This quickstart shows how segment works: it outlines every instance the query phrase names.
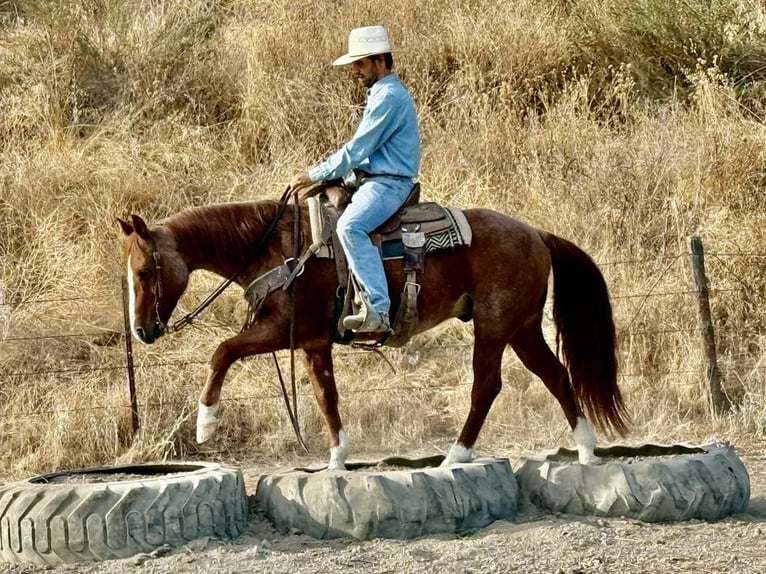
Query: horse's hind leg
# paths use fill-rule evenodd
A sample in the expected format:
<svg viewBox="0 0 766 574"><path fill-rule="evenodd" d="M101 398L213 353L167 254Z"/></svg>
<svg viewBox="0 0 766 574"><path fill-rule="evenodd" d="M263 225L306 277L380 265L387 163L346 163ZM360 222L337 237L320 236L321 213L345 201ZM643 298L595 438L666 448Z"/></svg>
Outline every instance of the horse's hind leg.
<svg viewBox="0 0 766 574"><path fill-rule="evenodd" d="M475 341L473 355L473 372L474 380L471 392L470 411L457 441L451 448L441 465L469 462L472 458L474 445L488 413L494 400L501 390L501 364L503 352L506 345L505 341L488 340L479 333L480 329L475 325Z"/></svg>
<svg viewBox="0 0 766 574"><path fill-rule="evenodd" d="M348 438L343 428L338 409L338 395L334 375L333 364L330 346L317 350L303 350L302 356L318 405L325 418L331 447L328 468L335 470L345 469L345 462L349 448Z"/></svg>
<svg viewBox="0 0 766 574"><path fill-rule="evenodd" d="M545 341L539 323L515 333L510 344L524 365L532 372L540 378L559 403L573 431L578 451L579 462L583 464L593 464L599 461L594 454L596 439L590 424L583 415L574 395L567 370L561 363Z"/></svg>

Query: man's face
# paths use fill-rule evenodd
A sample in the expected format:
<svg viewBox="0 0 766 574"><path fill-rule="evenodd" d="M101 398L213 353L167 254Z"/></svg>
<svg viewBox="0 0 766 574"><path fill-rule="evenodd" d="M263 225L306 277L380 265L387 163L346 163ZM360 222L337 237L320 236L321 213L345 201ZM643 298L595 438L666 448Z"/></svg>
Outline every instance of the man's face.
<svg viewBox="0 0 766 574"><path fill-rule="evenodd" d="M370 88L380 77L380 68L378 64L379 59L371 58L363 58L363 59L350 63L350 73L355 78L366 88Z"/></svg>

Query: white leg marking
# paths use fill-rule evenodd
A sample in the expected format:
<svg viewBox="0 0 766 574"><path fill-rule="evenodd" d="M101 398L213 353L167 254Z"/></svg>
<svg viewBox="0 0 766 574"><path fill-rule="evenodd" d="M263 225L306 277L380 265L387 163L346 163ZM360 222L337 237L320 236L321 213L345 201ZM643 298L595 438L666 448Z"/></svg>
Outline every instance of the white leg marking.
<svg viewBox="0 0 766 574"><path fill-rule="evenodd" d="M134 281L131 266L131 255L129 255L127 259L127 277L129 304L129 322L132 335L136 340L141 341L136 332L135 327L135 305L136 305L134 289Z"/></svg>
<svg viewBox="0 0 766 574"><path fill-rule="evenodd" d="M458 443L452 444L452 446L448 454L440 466L445 466L453 464L467 463L472 461L473 456L473 452L471 448L467 448Z"/></svg>
<svg viewBox="0 0 766 574"><path fill-rule="evenodd" d="M345 470L345 463L349 449L349 440L347 435L344 430L341 429L338 436L339 440L339 445L336 447L331 447L330 452L330 460L328 466L328 470Z"/></svg>
<svg viewBox="0 0 766 574"><path fill-rule="evenodd" d="M220 403L209 406L207 406L199 402L198 406L197 429L196 436L197 443L203 443L210 439L217 429L218 425L218 419L216 415L220 405Z"/></svg>
<svg viewBox="0 0 766 574"><path fill-rule="evenodd" d="M589 422L584 417L578 417L576 425L573 433L577 446L579 462L584 465L595 464L599 463L599 458L595 456L594 451L596 444L596 438Z"/></svg>

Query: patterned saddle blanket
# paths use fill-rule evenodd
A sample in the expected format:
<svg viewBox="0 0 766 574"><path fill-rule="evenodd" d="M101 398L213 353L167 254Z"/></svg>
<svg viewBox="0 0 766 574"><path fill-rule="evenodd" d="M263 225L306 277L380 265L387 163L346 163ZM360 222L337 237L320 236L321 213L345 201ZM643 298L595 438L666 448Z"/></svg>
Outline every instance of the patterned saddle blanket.
<svg viewBox="0 0 766 574"><path fill-rule="evenodd" d="M427 253L471 244L472 232L469 223L461 210L453 207L445 207L433 202L418 202L419 190L416 186L411 195L400 210L370 234L372 240L379 248L384 259L399 259L405 257L406 244L422 243L422 253ZM341 210L322 193L308 199L309 209L311 216L312 235L314 242L324 241L324 246L317 253L318 257L334 258L337 247L335 242L326 240L334 233Z"/></svg>

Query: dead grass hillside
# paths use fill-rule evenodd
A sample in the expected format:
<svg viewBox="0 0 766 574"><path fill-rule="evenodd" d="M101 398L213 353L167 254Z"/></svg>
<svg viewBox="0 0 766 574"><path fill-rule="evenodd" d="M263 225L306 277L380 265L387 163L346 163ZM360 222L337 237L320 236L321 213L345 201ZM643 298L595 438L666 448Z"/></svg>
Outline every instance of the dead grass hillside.
<svg viewBox="0 0 766 574"><path fill-rule="evenodd" d="M168 457L218 457L231 462L249 457L293 456L297 446L282 406L270 357L256 358L235 365L225 386L223 426L214 444L200 447L193 440L196 400L215 344L238 329L245 315L240 293L233 289L204 314L198 327L135 350L140 432L132 438L125 369L118 218L135 212L152 221L193 205L278 197L292 174L323 158L353 133L365 94L328 62L344 51L349 28L376 23L386 24L395 46L395 67L416 99L423 137L422 182L426 198L462 207L483 206L506 212L578 243L601 265L612 295L620 345L620 382L635 424L629 440L701 440L714 435L762 449L766 429L765 319L763 269L766 241L766 14L756 0L542 0L445 2L422 0L300 2L292 0L0 0L0 446L2 475L10 477L68 467ZM397 351L383 351L388 360L343 347L336 350L342 413L357 453L445 449L455 438L469 406L471 325L448 323ZM571 443L565 420L544 387L509 352L503 367L505 387L480 438L479 451L494 454ZM703 366L686 254L686 238L699 233L705 246L719 364L734 411L715 420L706 412ZM300 384L301 420L314 457L325 456L324 428L307 386ZM217 277L196 276L177 313L191 310L217 283Z"/></svg>

